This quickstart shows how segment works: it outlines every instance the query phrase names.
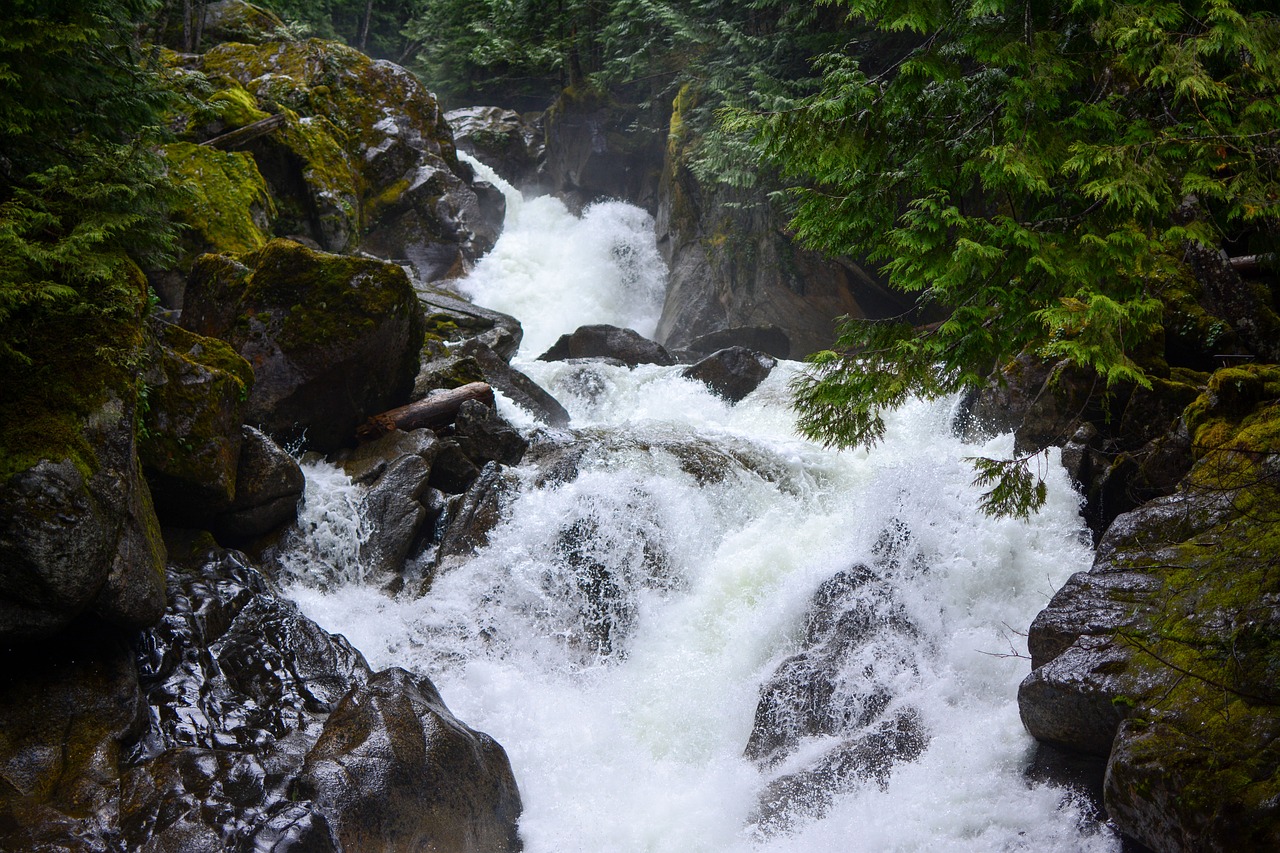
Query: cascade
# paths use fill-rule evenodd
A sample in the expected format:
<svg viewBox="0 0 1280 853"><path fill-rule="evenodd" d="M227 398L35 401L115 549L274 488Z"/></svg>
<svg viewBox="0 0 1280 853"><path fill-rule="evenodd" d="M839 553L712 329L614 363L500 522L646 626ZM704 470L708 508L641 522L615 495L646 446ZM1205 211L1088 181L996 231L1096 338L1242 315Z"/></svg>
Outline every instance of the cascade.
<svg viewBox="0 0 1280 853"><path fill-rule="evenodd" d="M951 404L914 402L891 414L885 440L873 450L834 452L795 434L786 383L799 365L784 363L748 398L732 406L672 367L550 363L531 360L562 333L600 321L652 334L661 305L663 272L645 213L615 201L574 217L552 199L524 200L508 191L508 230L461 288L479 303L517 316L526 328L525 344L515 364L558 398L572 414L571 430L544 430L499 395L500 412L534 439L500 522L475 556L438 574L426 595L390 595L363 582L356 540L365 535L340 472L321 463L311 465L303 524L317 533L291 555L289 592L314 620L351 640L376 667L398 665L430 676L455 714L505 745L525 800L520 832L529 853L928 851L1118 851L1114 835L1064 790L1028 782L1025 771L1035 746L1018 719L1015 688L1028 669L1021 632L1065 578L1089 564L1074 491L1057 462L1048 466L1049 503L1031 522L983 517L965 456L1011 453L1011 437L969 446L950 433Z"/></svg>

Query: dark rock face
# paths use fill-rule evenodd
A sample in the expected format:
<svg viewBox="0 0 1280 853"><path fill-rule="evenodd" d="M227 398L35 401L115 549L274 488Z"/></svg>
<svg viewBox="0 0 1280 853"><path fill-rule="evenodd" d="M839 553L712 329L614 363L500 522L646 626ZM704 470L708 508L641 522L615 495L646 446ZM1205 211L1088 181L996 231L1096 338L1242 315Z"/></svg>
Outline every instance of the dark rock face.
<svg viewBox="0 0 1280 853"><path fill-rule="evenodd" d="M539 356L540 361L560 361L582 358L601 358L614 359L631 367L641 364L671 365L676 362L662 346L640 335L633 330L620 328L604 324L581 326L572 333L564 335L546 352Z"/></svg>
<svg viewBox="0 0 1280 853"><path fill-rule="evenodd" d="M491 168L514 186L521 189L537 189L537 174L545 152L539 128L533 126L515 111L491 106L473 106L449 111L443 116L452 129L455 144L458 150L467 152Z"/></svg>
<svg viewBox="0 0 1280 853"><path fill-rule="evenodd" d="M395 265L371 259L340 256L314 251L292 241L276 240L238 264L219 256L205 256L196 265L186 298L182 326L202 334L227 340L252 364L256 380L245 412L245 419L284 441L302 440L313 449L329 452L353 440L355 427L368 416L398 406L407 399L417 367L418 350L423 331L422 311L405 273Z"/></svg>
<svg viewBox="0 0 1280 853"><path fill-rule="evenodd" d="M251 540L291 523L296 518L298 505L305 487L305 478L296 460L261 431L246 425L242 428L242 438L237 466L235 496L229 507L212 521L212 529L220 541L234 544Z"/></svg>
<svg viewBox="0 0 1280 853"><path fill-rule="evenodd" d="M17 666L1 707L7 785L0 786L0 807L9 818L0 828L6 849L145 849L199 851L351 851L367 849L501 851L519 849L514 829L521 803L504 752L491 739L464 726L447 711L430 682L396 670L375 674L343 638L328 635L276 594L260 573L235 553L220 551L198 537L174 540L169 570L171 606L160 627L141 636L134 649L91 628L67 634L42 666Z"/></svg>
<svg viewBox="0 0 1280 853"><path fill-rule="evenodd" d="M656 207L664 134L650 129L640 109L614 102L605 94L593 88L583 86L565 90L544 117L546 179L555 194L565 200L571 209L580 210L591 202L607 199L624 199L653 213Z"/></svg>
<svg viewBox="0 0 1280 853"><path fill-rule="evenodd" d="M730 347L712 354L683 371L682 376L702 382L718 395L734 403L739 402L758 387L768 376L776 365L775 358L741 347Z"/></svg>
<svg viewBox="0 0 1280 853"><path fill-rule="evenodd" d="M1019 705L1027 730L1043 741L1108 758L1104 794L1106 810L1120 830L1156 851L1269 849L1280 842L1280 756L1273 747L1279 732L1277 676L1280 671L1280 589L1274 572L1280 526L1280 468L1274 460L1280 417L1280 373L1269 367L1219 370L1202 396L1182 415L1195 463L1176 491L1116 518L1098 545L1094 567L1071 578L1034 622L1028 640L1035 668L1019 689Z"/></svg>
<svg viewBox="0 0 1280 853"><path fill-rule="evenodd" d="M687 349L693 353L708 354L730 347L743 347L763 353L778 359L787 359L791 357L791 345L789 337L786 332L776 326L752 326L750 327L732 327L701 335L688 342Z"/></svg>

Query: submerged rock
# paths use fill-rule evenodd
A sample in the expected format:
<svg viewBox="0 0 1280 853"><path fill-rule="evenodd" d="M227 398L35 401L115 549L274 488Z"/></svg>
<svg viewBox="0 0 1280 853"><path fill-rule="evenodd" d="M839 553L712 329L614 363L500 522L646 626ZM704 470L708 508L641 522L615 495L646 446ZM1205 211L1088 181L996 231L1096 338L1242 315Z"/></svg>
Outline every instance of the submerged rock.
<svg viewBox="0 0 1280 853"><path fill-rule="evenodd" d="M777 363L774 358L739 346L719 350L681 372L684 377L703 382L715 393L733 403L739 402L757 388L769 375Z"/></svg>
<svg viewBox="0 0 1280 853"><path fill-rule="evenodd" d="M592 358L614 359L631 367L643 364L671 365L676 362L663 347L632 330L604 324L581 326L572 333L562 335L550 349L538 357L541 361L562 361L571 359Z"/></svg>

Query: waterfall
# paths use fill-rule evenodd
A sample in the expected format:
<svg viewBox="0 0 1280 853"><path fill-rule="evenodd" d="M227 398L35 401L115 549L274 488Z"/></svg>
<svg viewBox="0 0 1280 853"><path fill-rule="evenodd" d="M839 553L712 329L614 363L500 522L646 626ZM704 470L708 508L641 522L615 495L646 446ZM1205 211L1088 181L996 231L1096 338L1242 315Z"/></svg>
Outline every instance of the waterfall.
<svg viewBox="0 0 1280 853"><path fill-rule="evenodd" d="M498 739L509 753L525 802L520 831L528 853L1003 851L1119 850L1119 842L1061 790L1028 782L1024 772L1035 746L1019 722L1015 691L1028 666L1022 632L1064 579L1089 564L1075 493L1057 461L1048 468L1048 505L1029 522L983 517L966 456L1011 453L1010 436L970 446L950 434L951 404L914 402L889 415L885 440L873 450L834 452L800 439L794 429L786 382L798 365L784 363L742 403L730 405L672 367L545 363L521 357L514 363L557 397L573 415L573 431L541 433L516 474L520 489L477 555L437 577L427 595L392 597L354 577L318 584L301 568L290 591L311 618L352 641L376 667L399 665L429 676L457 716ZM514 314L525 324L528 357L583 322L609 322L651 333L660 303L661 268L641 212L614 202L574 217L550 199L517 200L507 232L463 288L480 303ZM839 650L828 687L837 725L817 734L800 732L768 760L748 756L762 695L779 684L775 724L788 728L787 694L814 686L785 680L815 637L835 637L811 609L815 598L835 603L830 620L861 620L866 640ZM307 519L318 530L359 523L322 520L351 511L359 501L313 499L309 485ZM909 749L839 752L841 744L885 744L886 725L911 727ZM841 775L825 757L847 754L868 758L871 771ZM317 481L334 473L322 467L307 471Z"/></svg>

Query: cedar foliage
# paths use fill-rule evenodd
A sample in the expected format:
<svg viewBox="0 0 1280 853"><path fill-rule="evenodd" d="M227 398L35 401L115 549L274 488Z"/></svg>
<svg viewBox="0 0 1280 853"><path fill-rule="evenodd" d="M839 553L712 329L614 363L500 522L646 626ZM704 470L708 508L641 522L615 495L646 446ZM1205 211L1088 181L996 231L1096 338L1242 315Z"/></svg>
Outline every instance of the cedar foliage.
<svg viewBox="0 0 1280 853"><path fill-rule="evenodd" d="M120 267L126 257L144 261L161 256L172 240L164 214L167 191L157 157L147 144L158 135L161 111L167 98L133 40L136 26L158 7L152 0L13 0L0 21L0 362L7 372L32 363L31 350L49 343L40 339L42 325L56 318L79 317L83 323L136 312L136 281Z"/></svg>
<svg viewBox="0 0 1280 853"><path fill-rule="evenodd" d="M892 286L948 313L945 322L918 330L904 320L843 320L835 347L812 358L812 369L795 387L801 429L813 438L839 446L872 445L884 432L883 412L913 395L936 397L985 382L993 367L1025 349L1094 369L1108 383L1150 383L1135 354L1160 320L1159 289L1188 276L1185 246L1273 241L1280 212L1280 15L1263 0L827 0L850 14L849 28L899 36L904 42L895 56L870 55L861 40L822 56L819 90L764 110L733 109L724 115L727 131L752 134L761 157L797 182L793 226L801 242L833 254L862 256L880 264ZM1021 459L979 467L990 510L1024 515L1044 502Z"/></svg>

